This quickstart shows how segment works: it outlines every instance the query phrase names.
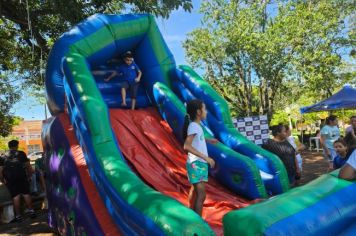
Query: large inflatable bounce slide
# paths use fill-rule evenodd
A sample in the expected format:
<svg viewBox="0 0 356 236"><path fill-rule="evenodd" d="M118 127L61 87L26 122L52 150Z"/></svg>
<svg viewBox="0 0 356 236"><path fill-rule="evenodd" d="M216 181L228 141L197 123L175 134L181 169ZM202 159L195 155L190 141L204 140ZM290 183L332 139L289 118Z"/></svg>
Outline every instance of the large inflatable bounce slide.
<svg viewBox="0 0 356 236"><path fill-rule="evenodd" d="M43 141L47 171L47 194L49 206L49 224L63 235L224 235L317 235L356 234L356 187L354 183L338 179L335 173L328 174L305 186L289 190L287 173L279 158L249 141L234 129L227 104L203 79L187 66L176 66L174 59L160 33L153 16L144 14L130 15L108 15L98 14L89 18L61 36L51 50L46 70L46 88L48 105L53 116L45 122L43 130ZM215 144L208 144L209 155L216 161L216 167L209 170L211 176L206 187L207 195L202 218L190 209L187 202L189 187L185 169L186 155L182 148L182 129L185 112L185 102L195 98L204 100L208 111L208 117L202 124L206 137L214 137L220 141ZM143 74L137 94L137 110L122 108L120 92L122 84L120 77L116 77L108 82L104 81L120 63L119 57L129 49Z"/></svg>

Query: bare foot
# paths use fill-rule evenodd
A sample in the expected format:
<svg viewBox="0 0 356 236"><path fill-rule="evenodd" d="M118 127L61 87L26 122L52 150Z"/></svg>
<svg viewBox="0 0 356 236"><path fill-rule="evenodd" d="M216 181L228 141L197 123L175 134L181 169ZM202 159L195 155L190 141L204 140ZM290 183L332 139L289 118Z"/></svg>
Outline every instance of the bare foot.
<svg viewBox="0 0 356 236"><path fill-rule="evenodd" d="M123 107L127 106L127 104L125 103L121 103L122 108Z"/></svg>

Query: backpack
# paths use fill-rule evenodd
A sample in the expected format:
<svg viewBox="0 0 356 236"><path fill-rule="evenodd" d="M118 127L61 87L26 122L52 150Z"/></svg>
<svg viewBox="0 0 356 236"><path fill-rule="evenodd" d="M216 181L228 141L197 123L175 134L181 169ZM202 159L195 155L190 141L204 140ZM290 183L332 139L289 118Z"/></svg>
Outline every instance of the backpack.
<svg viewBox="0 0 356 236"><path fill-rule="evenodd" d="M3 172L4 178L8 181L13 182L11 181L21 179L25 179L27 178L27 174L26 172L24 163L20 160L18 151L10 151L6 156L4 162Z"/></svg>

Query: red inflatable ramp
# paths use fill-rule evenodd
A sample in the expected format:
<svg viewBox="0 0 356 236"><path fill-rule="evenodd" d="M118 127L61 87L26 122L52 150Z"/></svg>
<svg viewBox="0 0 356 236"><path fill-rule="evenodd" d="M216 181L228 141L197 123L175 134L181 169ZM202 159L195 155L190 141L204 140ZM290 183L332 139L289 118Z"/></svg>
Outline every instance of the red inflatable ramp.
<svg viewBox="0 0 356 236"><path fill-rule="evenodd" d="M122 153L142 179L156 190L177 200L188 207L188 194L190 187L186 173L185 165L187 157L180 143L176 140L172 131L166 122L162 120L159 114L155 108L149 108L132 111L128 110L114 109L110 110L110 118L112 127L118 141ZM217 235L223 235L222 218L229 211L247 206L253 202L242 198L221 186L218 182L209 176L209 181L205 188L207 193L203 211L203 217L210 225Z"/></svg>

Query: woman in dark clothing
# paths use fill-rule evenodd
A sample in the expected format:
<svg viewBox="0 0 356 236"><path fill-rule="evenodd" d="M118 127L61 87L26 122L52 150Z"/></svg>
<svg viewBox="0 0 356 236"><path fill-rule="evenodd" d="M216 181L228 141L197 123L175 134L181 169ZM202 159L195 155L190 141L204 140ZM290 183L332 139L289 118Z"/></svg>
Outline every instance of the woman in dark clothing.
<svg viewBox="0 0 356 236"><path fill-rule="evenodd" d="M268 140L262 147L267 150L277 155L283 163L287 171L290 184L293 185L295 184L295 180L300 177L300 172L298 164L296 158L296 152L292 145L288 142L287 138L287 134L284 125L277 125L271 127L273 138Z"/></svg>

